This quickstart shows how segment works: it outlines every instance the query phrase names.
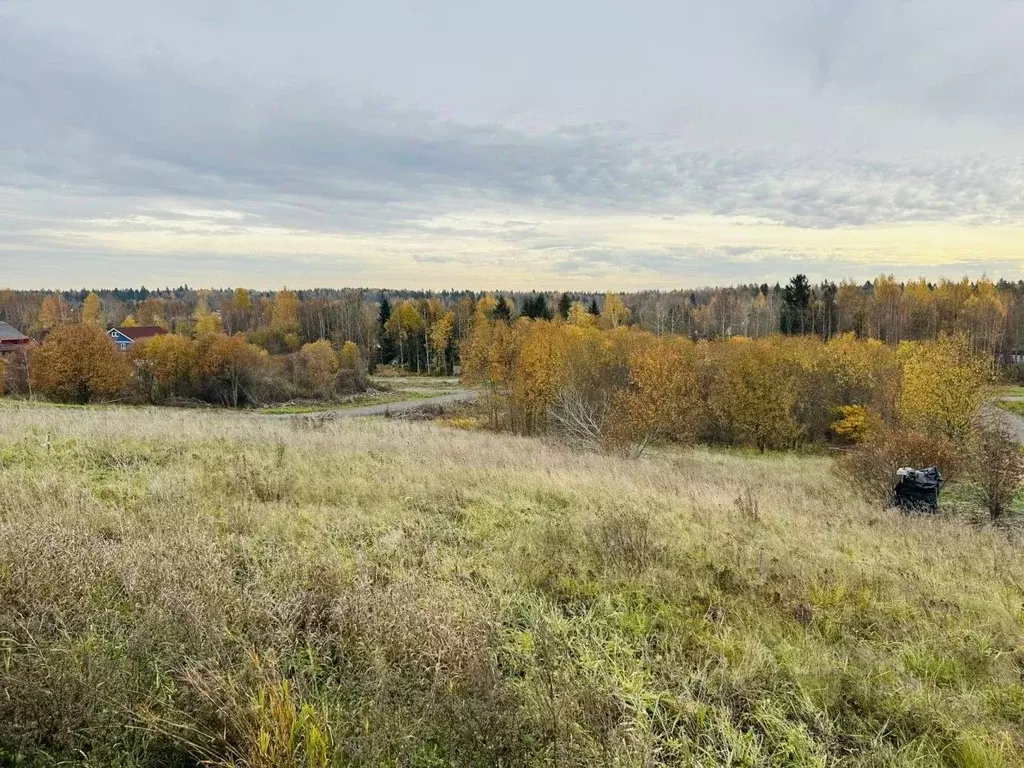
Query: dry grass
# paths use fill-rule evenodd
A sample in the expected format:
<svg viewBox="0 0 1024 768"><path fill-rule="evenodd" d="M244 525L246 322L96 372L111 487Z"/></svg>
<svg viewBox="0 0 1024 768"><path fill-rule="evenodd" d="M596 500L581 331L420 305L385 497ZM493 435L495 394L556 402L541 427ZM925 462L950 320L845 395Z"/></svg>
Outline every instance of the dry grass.
<svg viewBox="0 0 1024 768"><path fill-rule="evenodd" d="M690 451L639 460L572 452L534 440L396 421L280 422L230 414L135 409L73 410L2 407L0 419L0 764L296 766L379 765L1015 766L1024 763L1024 557L1011 534L947 519L906 519L870 506L835 481L827 458Z"/></svg>

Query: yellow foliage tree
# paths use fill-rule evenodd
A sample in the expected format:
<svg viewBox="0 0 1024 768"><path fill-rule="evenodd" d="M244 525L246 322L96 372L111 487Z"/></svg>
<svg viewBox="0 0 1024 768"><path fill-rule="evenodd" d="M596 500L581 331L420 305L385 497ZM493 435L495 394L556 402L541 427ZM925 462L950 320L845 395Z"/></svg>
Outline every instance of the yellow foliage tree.
<svg viewBox="0 0 1024 768"><path fill-rule="evenodd" d="M223 332L222 322L218 316L210 311L200 307L196 311L194 316L195 322L195 335L214 334L219 334Z"/></svg>
<svg viewBox="0 0 1024 768"><path fill-rule="evenodd" d="M399 345L399 359L401 366L410 361L412 341L424 333L424 321L414 301L407 300L400 303L393 311L385 326L385 331Z"/></svg>
<svg viewBox="0 0 1024 768"><path fill-rule="evenodd" d="M285 288L278 292L274 300L271 313L271 324L273 329L283 334L295 334L300 328L300 304L298 296L294 291Z"/></svg>
<svg viewBox="0 0 1024 768"><path fill-rule="evenodd" d="M339 359L331 343L323 339L303 345L301 355L307 380L311 389L315 394L324 395L330 392L339 368Z"/></svg>
<svg viewBox="0 0 1024 768"><path fill-rule="evenodd" d="M90 292L83 301L82 310L82 323L84 324L98 327L102 325L102 304L98 295L94 292Z"/></svg>
<svg viewBox="0 0 1024 768"><path fill-rule="evenodd" d="M39 321L41 328L46 331L50 330L69 321L70 315L70 310L66 302L60 297L52 294L44 297L42 301L40 312Z"/></svg>
<svg viewBox="0 0 1024 768"><path fill-rule="evenodd" d="M429 346L433 350L435 362L440 361L440 368L442 373L447 373L447 351L452 338L455 319L454 312L446 311L434 320L429 333Z"/></svg>
<svg viewBox="0 0 1024 768"><path fill-rule="evenodd" d="M254 389L268 357L267 352L248 342L243 335L228 336L221 334L211 334L197 339L199 350L199 367L209 398L232 407L255 401Z"/></svg>
<svg viewBox="0 0 1024 768"><path fill-rule="evenodd" d="M621 442L643 445L660 436L679 442L691 442L699 435L706 422L706 406L701 393L701 377L704 364L702 347L681 337L655 337L648 334L638 334L631 345L629 357L629 388L618 392L616 431Z"/></svg>
<svg viewBox="0 0 1024 768"><path fill-rule="evenodd" d="M194 342L182 336L174 334L165 334L148 338L133 345L129 354L137 377L152 401L158 401L168 397L185 395L194 383L199 371L198 350Z"/></svg>
<svg viewBox="0 0 1024 768"><path fill-rule="evenodd" d="M604 305L601 312L600 319L600 323L603 328L614 329L627 322L631 315L631 311L627 308L618 294L612 293L607 293L604 299Z"/></svg>
<svg viewBox="0 0 1024 768"><path fill-rule="evenodd" d="M844 405L835 409L838 417L832 426L833 432L842 439L850 443L859 444L871 440L881 433L884 425L880 417L868 408L861 405Z"/></svg>
<svg viewBox="0 0 1024 768"><path fill-rule="evenodd" d="M945 438L962 445L970 435L974 418L983 399L983 389L986 379L986 364L972 351L964 336L944 336L936 341L903 342L896 352L902 365L902 384L899 402L899 415L903 426L929 436Z"/></svg>
<svg viewBox="0 0 1024 768"><path fill-rule="evenodd" d="M362 363L360 350L357 344L350 340L344 343L339 356L341 369L348 371L360 371L362 367Z"/></svg>
<svg viewBox="0 0 1024 768"><path fill-rule="evenodd" d="M567 324L579 327L591 327L597 325L597 317L590 313L587 308L583 303L576 301L571 304L567 319Z"/></svg>
<svg viewBox="0 0 1024 768"><path fill-rule="evenodd" d="M797 380L799 364L781 341L770 339L761 342L739 341L725 342L720 345L721 361L712 396L712 406L733 440L762 450L791 448L800 440L802 430L793 413L797 398Z"/></svg>

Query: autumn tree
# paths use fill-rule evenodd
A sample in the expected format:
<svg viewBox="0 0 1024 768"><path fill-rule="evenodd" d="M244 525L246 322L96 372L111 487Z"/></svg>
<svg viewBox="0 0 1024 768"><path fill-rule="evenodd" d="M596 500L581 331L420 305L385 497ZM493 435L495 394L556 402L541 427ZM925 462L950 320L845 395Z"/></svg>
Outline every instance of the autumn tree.
<svg viewBox="0 0 1024 768"><path fill-rule="evenodd" d="M47 331L65 323L69 322L71 314L70 309L62 297L52 294L48 294L43 298L39 316L39 323L42 330Z"/></svg>
<svg viewBox="0 0 1024 768"><path fill-rule="evenodd" d="M900 418L903 426L929 436L945 438L962 445L971 434L973 420L983 399L983 389L986 379L986 364L971 350L964 336L944 336L936 341L922 341L904 342L899 346L897 354L902 366L902 381L899 405Z"/></svg>
<svg viewBox="0 0 1024 768"><path fill-rule="evenodd" d="M398 345L400 365L404 366L411 361L414 350L415 340L422 337L424 332L424 320L413 300L405 300L392 313L385 330ZM419 354L415 354L418 372L419 370Z"/></svg>
<svg viewBox="0 0 1024 768"><path fill-rule="evenodd" d="M445 311L433 321L429 333L429 346L433 350L435 362L440 360L440 368L443 375L448 373L447 353L452 339L455 317L454 313L450 311Z"/></svg>
<svg viewBox="0 0 1024 768"><path fill-rule="evenodd" d="M163 299L153 297L140 302L133 313L135 321L141 326L158 326L164 328L169 328L166 303Z"/></svg>
<svg viewBox="0 0 1024 768"><path fill-rule="evenodd" d="M267 352L248 342L243 335L228 336L221 334L212 334L199 339L199 368L206 396L209 400L233 407L258 401L258 388L267 358Z"/></svg>
<svg viewBox="0 0 1024 768"><path fill-rule="evenodd" d="M602 327L613 329L627 322L631 315L631 311L627 308L618 294L608 293L604 299L604 305L600 317L600 323Z"/></svg>
<svg viewBox="0 0 1024 768"><path fill-rule="evenodd" d="M65 402L86 403L98 397L111 397L122 393L128 385L131 373L127 358L118 352L115 346L102 329L90 325L66 324L53 328L42 344L31 350L29 368L32 389L54 399Z"/></svg>
<svg viewBox="0 0 1024 768"><path fill-rule="evenodd" d="M707 417L706 407L701 390L701 379L704 366L702 350L698 345L680 337L654 337L643 334L634 338L629 355L629 387L620 391L617 402L618 412L616 431L620 440L641 447L656 438L666 438L676 442L686 443L695 440L704 428Z"/></svg>
<svg viewBox="0 0 1024 768"><path fill-rule="evenodd" d="M297 333L300 325L299 318L299 309L300 305L298 296L294 291L284 288L276 294L273 303L271 321L272 326L284 333Z"/></svg>
<svg viewBox="0 0 1024 768"><path fill-rule="evenodd" d="M198 308L195 313L194 318L194 331L196 335L213 334L218 334L223 332L222 320L215 314L206 309Z"/></svg>
<svg viewBox="0 0 1024 768"><path fill-rule="evenodd" d="M359 347L353 341L346 341L339 354L340 369L348 371L359 371L362 367L362 361Z"/></svg>
<svg viewBox="0 0 1024 768"><path fill-rule="evenodd" d="M312 392L318 395L324 395L330 392L340 366L338 356L329 341L322 339L304 345L301 350L301 356L307 382ZM353 342L347 342L354 347Z"/></svg>
<svg viewBox="0 0 1024 768"><path fill-rule="evenodd" d="M797 398L798 363L784 345L771 340L758 342L741 340L721 343L720 347L721 357L712 395L711 407L724 426L728 437L741 444L755 447L761 450L791 448L799 441L802 431L793 411Z"/></svg>
<svg viewBox="0 0 1024 768"><path fill-rule="evenodd" d="M94 292L90 292L86 297L83 302L81 313L82 324L99 327L103 325L102 318L102 304L98 295Z"/></svg>
<svg viewBox="0 0 1024 768"><path fill-rule="evenodd" d="M190 394L199 374L199 357L197 345L186 337L174 334L164 334L145 339L133 345L129 353L136 379L141 389L152 402L158 402L169 397L182 397Z"/></svg>
<svg viewBox="0 0 1024 768"><path fill-rule="evenodd" d="M567 316L567 321L570 325L582 327L591 327L596 326L597 322L596 316L586 308L583 303L577 301L572 303Z"/></svg>

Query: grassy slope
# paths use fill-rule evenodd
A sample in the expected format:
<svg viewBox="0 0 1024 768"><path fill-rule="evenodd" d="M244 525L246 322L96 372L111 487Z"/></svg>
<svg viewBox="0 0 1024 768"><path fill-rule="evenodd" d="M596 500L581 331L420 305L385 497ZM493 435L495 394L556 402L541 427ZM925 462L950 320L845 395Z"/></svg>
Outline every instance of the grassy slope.
<svg viewBox="0 0 1024 768"><path fill-rule="evenodd" d="M189 765L196 758L252 765L732 765L754 766L1019 765L1024 763L1024 557L1007 534L948 520L909 520L867 507L832 481L827 458L741 456L695 451L638 461L575 455L534 440L455 431L418 423L344 420L314 427L256 422L216 413L130 410L5 409L0 418L0 756L78 760L83 749L93 765Z"/></svg>

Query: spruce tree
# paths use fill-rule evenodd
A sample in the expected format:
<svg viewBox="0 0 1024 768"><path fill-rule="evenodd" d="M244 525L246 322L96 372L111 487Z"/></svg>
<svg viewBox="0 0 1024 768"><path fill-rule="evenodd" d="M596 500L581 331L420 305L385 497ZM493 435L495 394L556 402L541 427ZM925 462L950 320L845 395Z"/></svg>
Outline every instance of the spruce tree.
<svg viewBox="0 0 1024 768"><path fill-rule="evenodd" d="M512 308L507 299L500 294L497 299L494 311L492 315L493 319L502 321L507 323L511 321L512 315Z"/></svg>
<svg viewBox="0 0 1024 768"><path fill-rule="evenodd" d="M392 306L387 296L381 291L379 302L378 322L379 328L379 355L381 364L389 364L394 360L395 354L394 343L386 331L385 326L389 319L392 313Z"/></svg>
<svg viewBox="0 0 1024 768"><path fill-rule="evenodd" d="M558 313L563 319L567 319L573 302L573 297L567 293L562 293L559 298L558 307Z"/></svg>

